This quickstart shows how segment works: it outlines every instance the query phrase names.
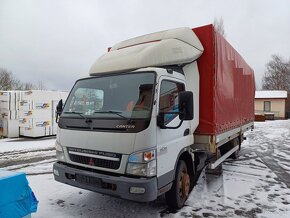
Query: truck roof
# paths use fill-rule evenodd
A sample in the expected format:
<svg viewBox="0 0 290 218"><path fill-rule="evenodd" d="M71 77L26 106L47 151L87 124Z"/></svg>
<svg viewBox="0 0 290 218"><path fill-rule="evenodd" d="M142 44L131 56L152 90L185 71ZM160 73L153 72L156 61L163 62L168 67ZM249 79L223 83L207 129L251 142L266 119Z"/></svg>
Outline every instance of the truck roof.
<svg viewBox="0 0 290 218"><path fill-rule="evenodd" d="M275 90L265 90L261 91L256 91L255 94L255 99L278 99L285 98L286 100L287 96L287 91Z"/></svg>
<svg viewBox="0 0 290 218"><path fill-rule="evenodd" d="M180 28L163 31L145 35L137 37L118 43L111 48L109 52L100 57L92 66L90 70L90 75L92 76L101 73L128 71L146 67L159 67L171 65L178 65L192 62L198 58L203 52L203 47L199 40L192 29L184 27L185 28Z"/></svg>

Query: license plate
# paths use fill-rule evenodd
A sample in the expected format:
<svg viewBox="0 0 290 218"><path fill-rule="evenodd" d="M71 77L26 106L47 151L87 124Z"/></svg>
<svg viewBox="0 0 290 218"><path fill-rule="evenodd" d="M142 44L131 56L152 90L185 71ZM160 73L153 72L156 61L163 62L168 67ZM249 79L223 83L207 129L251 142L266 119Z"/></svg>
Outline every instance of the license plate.
<svg viewBox="0 0 290 218"><path fill-rule="evenodd" d="M101 179L93 177L87 176L76 174L76 178L75 176L77 182L91 185L96 186L101 186L101 181L102 183Z"/></svg>

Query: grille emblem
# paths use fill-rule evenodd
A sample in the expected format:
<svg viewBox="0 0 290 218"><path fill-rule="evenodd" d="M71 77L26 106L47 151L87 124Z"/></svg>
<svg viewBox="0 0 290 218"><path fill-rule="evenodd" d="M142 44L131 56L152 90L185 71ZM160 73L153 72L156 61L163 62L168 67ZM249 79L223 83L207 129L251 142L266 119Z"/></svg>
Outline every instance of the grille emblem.
<svg viewBox="0 0 290 218"><path fill-rule="evenodd" d="M92 158L90 158L88 164L88 165L93 166L94 164L94 162Z"/></svg>

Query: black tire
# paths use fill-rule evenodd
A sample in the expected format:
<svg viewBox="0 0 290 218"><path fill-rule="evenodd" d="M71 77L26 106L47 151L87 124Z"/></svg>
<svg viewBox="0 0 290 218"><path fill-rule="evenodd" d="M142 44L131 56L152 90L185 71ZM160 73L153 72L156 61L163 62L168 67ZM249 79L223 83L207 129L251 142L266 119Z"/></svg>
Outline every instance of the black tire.
<svg viewBox="0 0 290 218"><path fill-rule="evenodd" d="M239 140L240 139L236 138L232 140L231 143L231 148L234 148L235 146L239 146ZM234 153L230 155L230 158L235 159L239 158L238 157L240 148L238 149L237 149Z"/></svg>
<svg viewBox="0 0 290 218"><path fill-rule="evenodd" d="M220 155L222 156L228 152L230 149L231 151L231 147L232 145L230 140L229 142L228 142L220 147L219 149L220 151Z"/></svg>
<svg viewBox="0 0 290 218"><path fill-rule="evenodd" d="M192 182L188 173L188 169L186 164L184 160L179 160L177 166L175 174L175 180L174 180L171 188L165 195L167 204L170 210L173 210L182 208L189 195Z"/></svg>

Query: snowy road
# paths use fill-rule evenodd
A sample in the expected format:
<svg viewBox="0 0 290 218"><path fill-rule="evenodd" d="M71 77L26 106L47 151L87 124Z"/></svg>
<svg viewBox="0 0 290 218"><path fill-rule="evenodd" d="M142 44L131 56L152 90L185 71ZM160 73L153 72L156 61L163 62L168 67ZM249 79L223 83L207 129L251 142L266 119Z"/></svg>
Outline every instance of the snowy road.
<svg viewBox="0 0 290 218"><path fill-rule="evenodd" d="M268 167L278 176L279 181L284 182L290 189L290 126L290 120L285 121L280 121L261 123L255 123L255 129L253 132L249 132L247 136L249 140L243 144L244 148L242 154L254 152L263 162Z"/></svg>
<svg viewBox="0 0 290 218"><path fill-rule="evenodd" d="M235 161L229 160L223 164L224 171L221 176L206 175L203 171L185 206L180 211L170 212L166 209L164 196L153 202L145 204L128 201L83 190L55 182L51 173L51 167L55 157L53 149L54 139L47 139L36 141L16 141L0 140L0 150L2 154L0 158L0 167L24 171L29 174L28 179L33 190L40 203L38 211L33 217L270 217L290 217L290 120L284 121L271 121L263 123L255 123L255 130L247 133L247 139L243 144L239 159ZM10 144L12 148L6 147Z"/></svg>
<svg viewBox="0 0 290 218"><path fill-rule="evenodd" d="M52 165L55 161L55 151L54 147L55 137L50 138L34 139L35 140L29 139L18 139L10 140L6 139L0 141L0 168L7 170L11 170L24 171L28 175L36 175L43 174L52 173Z"/></svg>

